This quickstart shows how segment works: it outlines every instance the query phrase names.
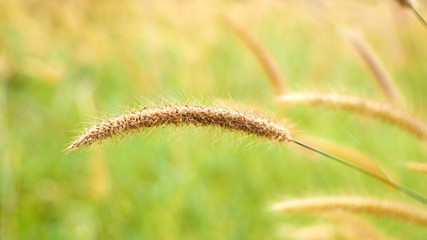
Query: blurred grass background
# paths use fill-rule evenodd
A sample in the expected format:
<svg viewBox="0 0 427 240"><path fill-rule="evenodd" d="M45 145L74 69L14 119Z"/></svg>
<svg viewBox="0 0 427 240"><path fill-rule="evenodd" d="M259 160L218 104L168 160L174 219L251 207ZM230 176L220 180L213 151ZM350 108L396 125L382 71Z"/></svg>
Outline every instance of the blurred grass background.
<svg viewBox="0 0 427 240"><path fill-rule="evenodd" d="M76 131L105 115L120 113L129 106L147 105L154 101L161 102L167 99L213 101L219 99L251 105L273 113L280 119L288 119L304 132L358 148L344 129L355 136L365 149L395 173L403 183L427 195L426 177L403 168L406 161L426 161L426 154L418 140L392 126L370 119L355 117L351 113L306 107L285 109L274 102L274 94L259 64L246 47L218 17L223 13L230 14L257 34L276 58L292 88L299 91L316 90L356 94L378 100L383 100L365 64L340 32L347 27L361 29L392 75L406 99L407 110L426 119L427 91L427 31L408 10L401 9L394 0L362 1L321 0L315 1L203 1L199 0L177 1L168 0L150 1L64 1L0 0L0 81L1 239L94 239L288 239L286 224L306 226L329 221L312 214L275 214L266 210L268 204L278 200L304 196L329 195L357 195L396 199L418 204L413 200L361 174L322 157L305 155L292 146L283 146L240 134L224 132L218 129L174 128L168 127L110 142L88 149L65 154L61 151L77 135ZM378 217L365 217L387 236L399 239L421 239L427 235L426 229L412 224ZM419 10L427 15L426 1L419 1Z"/></svg>

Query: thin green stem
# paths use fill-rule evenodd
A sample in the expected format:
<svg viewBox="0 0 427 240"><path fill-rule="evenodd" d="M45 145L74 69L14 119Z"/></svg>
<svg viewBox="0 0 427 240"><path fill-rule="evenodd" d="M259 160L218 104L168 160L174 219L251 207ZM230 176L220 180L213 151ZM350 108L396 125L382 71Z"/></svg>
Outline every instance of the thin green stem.
<svg viewBox="0 0 427 240"><path fill-rule="evenodd" d="M384 183L393 187L399 191L423 203L423 204L427 204L427 197L419 193L418 193L411 189L403 185L386 180L372 173L366 171L358 166L340 158L331 154L327 153L315 148L298 141L299 140L291 139L289 140L301 146L316 152L324 156L334 160L350 167L370 176Z"/></svg>
<svg viewBox="0 0 427 240"><path fill-rule="evenodd" d="M363 153L365 153L374 163L379 170L386 176L388 180L391 184L395 184L395 182L389 174L373 156L369 153L351 133L347 128L345 128L341 120L336 116L337 119L341 127L350 137L353 141Z"/></svg>

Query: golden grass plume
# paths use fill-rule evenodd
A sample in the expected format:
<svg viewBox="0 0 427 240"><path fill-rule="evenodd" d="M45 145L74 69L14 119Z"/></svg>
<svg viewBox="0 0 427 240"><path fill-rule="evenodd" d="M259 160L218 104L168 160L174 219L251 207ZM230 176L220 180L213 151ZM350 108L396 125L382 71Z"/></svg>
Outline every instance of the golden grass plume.
<svg viewBox="0 0 427 240"><path fill-rule="evenodd" d="M140 110L108 119L86 130L87 131L68 147L64 150L69 151L82 146L85 146L126 133L138 131L147 128L153 128L168 125L176 125L191 124L197 126L216 126L228 129L242 131L254 135L282 142L290 141L289 128L280 125L270 120L264 119L250 114L242 113L226 108L220 108L192 105L169 105L158 107L145 107Z"/></svg>
<svg viewBox="0 0 427 240"><path fill-rule="evenodd" d="M424 141L427 140L427 124L422 120L392 106L388 104L378 102L355 96L332 93L319 93L314 92L310 93L288 93L278 97L278 101L287 105L304 105L319 106L329 108L347 110L381 120L400 127L402 129Z"/></svg>
<svg viewBox="0 0 427 240"><path fill-rule="evenodd" d="M406 163L406 167L411 170L414 171L422 173L427 174L427 163L415 162L408 162L410 163Z"/></svg>
<svg viewBox="0 0 427 240"><path fill-rule="evenodd" d="M285 78L281 72L280 68L274 58L270 52L263 44L259 38L246 27L230 17L226 15L222 15L223 19L231 28L235 33L247 46L254 54L263 68L267 75L277 94L282 94L288 91L288 88L285 83Z"/></svg>
<svg viewBox="0 0 427 240"><path fill-rule="evenodd" d="M301 199L295 199L274 204L270 207L273 211L288 212L306 212L319 211L340 210L344 210L354 212L370 214L393 218L415 223L423 226L427 226L427 210L422 208L416 207L402 202L380 199L355 196L341 196L337 197L317 197Z"/></svg>
<svg viewBox="0 0 427 240"><path fill-rule="evenodd" d="M354 31L347 30L345 35L348 40L354 47L366 63L369 68L374 76L377 84L390 102L395 105L401 103L402 99L397 87L391 76L386 69L378 56L372 48L364 38L361 33Z"/></svg>
<svg viewBox="0 0 427 240"><path fill-rule="evenodd" d="M282 139L287 140L290 138L288 129L280 126L270 121L259 118L254 115L244 114L232 111L224 102L220 108L184 105L170 105L159 107L146 108L116 117L108 119L96 125L89 129L76 141L69 146L66 150L72 150L81 146L88 145L125 133L134 131L138 131L144 128L157 127L164 125L173 124L177 125L182 124L205 125L216 125L235 130L239 130L260 136L272 139ZM298 138L307 144L323 150L341 158L356 165L365 171L373 174L387 181L387 176L383 173L369 157L358 151L304 134L298 134ZM240 104L236 109L244 109ZM247 112L250 112L249 108L246 106Z"/></svg>
<svg viewBox="0 0 427 240"><path fill-rule="evenodd" d="M261 118L256 115L246 113L242 113L228 108L222 108L194 105L168 105L164 106L145 107L140 110L132 112L108 119L88 129L75 141L63 151L71 151L82 146L88 146L94 143L109 139L128 133L140 131L144 129L172 125L178 126L188 124L202 127L209 126L216 126L226 129L239 131L248 133L248 134L266 138L278 142L291 142L318 153L340 163L362 172L424 203L427 203L427 198L400 184L370 172L357 165L291 138L288 127L283 126L265 118Z"/></svg>

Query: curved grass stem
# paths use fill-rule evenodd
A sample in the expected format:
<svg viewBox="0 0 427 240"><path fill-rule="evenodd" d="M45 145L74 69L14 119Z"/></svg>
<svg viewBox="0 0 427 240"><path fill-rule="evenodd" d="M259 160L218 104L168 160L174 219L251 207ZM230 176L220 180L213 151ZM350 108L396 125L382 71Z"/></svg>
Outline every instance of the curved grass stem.
<svg viewBox="0 0 427 240"><path fill-rule="evenodd" d="M401 184L393 182L394 181L387 180L369 172L358 166L340 158L310 146L303 143L297 140L290 138L289 141L293 142L303 147L307 148L320 154L324 156L334 160L350 167L370 176L386 184L391 186L401 192L427 205L427 197Z"/></svg>

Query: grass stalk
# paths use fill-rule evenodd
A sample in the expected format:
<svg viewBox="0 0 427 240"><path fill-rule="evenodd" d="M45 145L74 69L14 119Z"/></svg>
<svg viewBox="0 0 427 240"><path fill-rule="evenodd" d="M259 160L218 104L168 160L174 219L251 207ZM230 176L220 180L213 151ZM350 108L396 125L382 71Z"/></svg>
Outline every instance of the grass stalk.
<svg viewBox="0 0 427 240"><path fill-rule="evenodd" d="M300 134L296 137L301 141L308 145L318 149L322 149L322 150L338 157L356 165L363 169L363 170L371 173L385 180L394 181L390 176L390 172L386 171L384 166L379 163L375 163L369 156L361 152L347 146L322 139L305 134Z"/></svg>
<svg viewBox="0 0 427 240"><path fill-rule="evenodd" d="M287 94L289 91L288 87L284 84L284 79L283 74L278 66L277 62L267 48L263 46L262 42L247 28L230 17L223 14L223 18L228 25L233 29L237 36L241 38L255 55L269 77L270 82L274 88L277 94ZM354 150L352 151L347 148L336 144L319 141L312 137L305 135L304 137L304 141L309 141L315 145L320 144L326 150L346 159L351 162L357 165L361 164L362 168L381 177L388 177L388 175L381 171L384 169L380 167L370 159L363 154ZM393 86L389 87L391 92L393 90ZM396 94L395 95L397 100L397 90L395 90Z"/></svg>
<svg viewBox="0 0 427 240"><path fill-rule="evenodd" d="M83 146L88 146L94 143L113 138L124 134L143 130L143 129L159 127L167 125L174 125L179 126L185 124L189 124L202 127L213 126L217 126L226 129L239 131L280 142L292 142L360 171L382 182L392 186L398 190L410 196L427 204L427 199L421 195L404 186L367 171L359 166L300 142L292 138L288 128L280 125L270 120L246 113L242 113L226 108L220 108L192 105L171 105L167 106L146 108L116 117L108 119L90 128L63 151L70 151Z"/></svg>
<svg viewBox="0 0 427 240"><path fill-rule="evenodd" d="M326 157L336 161L347 166L357 170L360 172L370 176L386 184L407 195L408 196L413 198L425 204L427 204L427 197L399 183L395 182L390 179L386 179L373 173L367 171L359 166L338 157L328 153L322 151L311 146L305 144L297 140L290 138L289 141L291 141L301 146L311 150L320 154Z"/></svg>

